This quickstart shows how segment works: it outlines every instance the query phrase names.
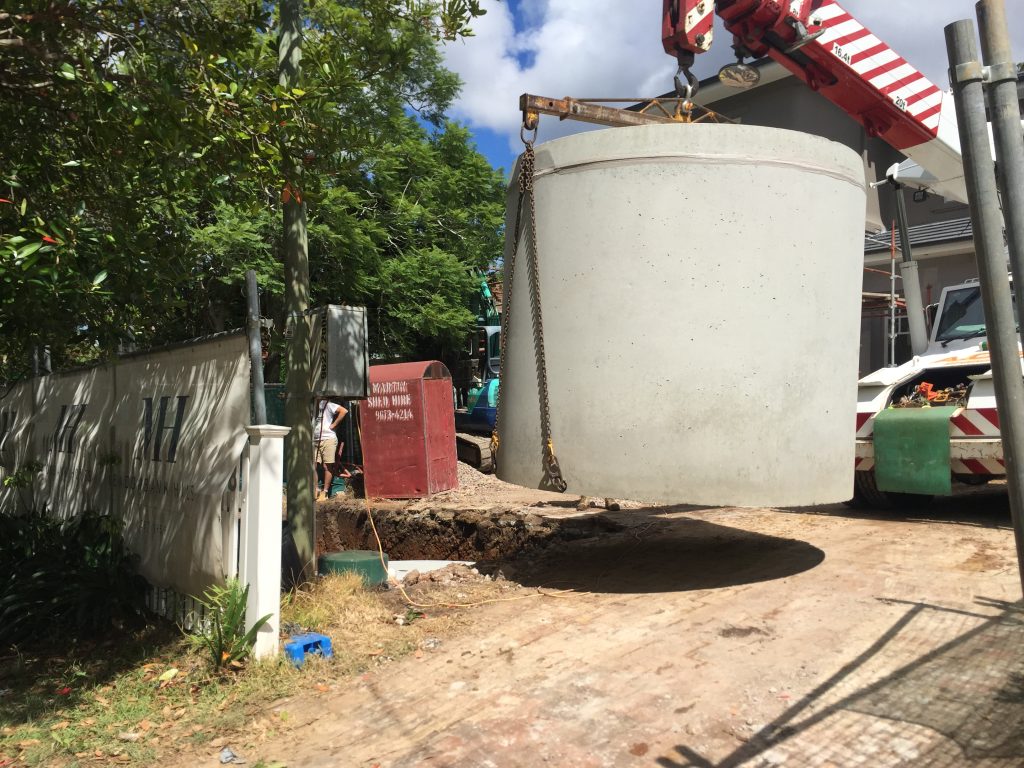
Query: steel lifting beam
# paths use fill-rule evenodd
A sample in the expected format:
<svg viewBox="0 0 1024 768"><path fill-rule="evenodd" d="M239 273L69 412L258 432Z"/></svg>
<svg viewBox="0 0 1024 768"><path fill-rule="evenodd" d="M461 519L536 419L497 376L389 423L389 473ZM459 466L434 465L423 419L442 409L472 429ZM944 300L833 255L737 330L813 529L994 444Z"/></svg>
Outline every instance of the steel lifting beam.
<svg viewBox="0 0 1024 768"><path fill-rule="evenodd" d="M523 124L529 131L535 128L541 114L557 116L561 120L568 119L613 127L634 126L654 124L709 122L734 122L683 98L647 99L594 99L554 98L523 93L520 98L520 108L523 114ZM595 102L623 103L633 105L644 104L641 108L627 109L606 106Z"/></svg>
<svg viewBox="0 0 1024 768"><path fill-rule="evenodd" d="M678 122L675 118L668 114L647 113L599 105L568 97L559 99L526 94L520 96L520 106L527 124L535 125L537 117L542 114L556 116L563 120L568 119L613 127Z"/></svg>

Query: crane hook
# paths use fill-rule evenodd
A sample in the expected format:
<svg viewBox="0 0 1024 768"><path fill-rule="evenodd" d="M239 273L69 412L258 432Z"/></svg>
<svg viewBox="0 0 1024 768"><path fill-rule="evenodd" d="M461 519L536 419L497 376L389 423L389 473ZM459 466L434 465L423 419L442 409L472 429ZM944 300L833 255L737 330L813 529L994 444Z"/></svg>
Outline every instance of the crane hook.
<svg viewBox="0 0 1024 768"><path fill-rule="evenodd" d="M524 110L523 115L523 121L521 127L520 136L523 143L528 147L533 145L537 137L539 120L539 114L536 112Z"/></svg>
<svg viewBox="0 0 1024 768"><path fill-rule="evenodd" d="M692 72L690 68L692 61L684 63L681 59L674 81L676 93L679 98L689 101L695 96L699 88L699 80ZM683 81L684 76L686 82L685 87Z"/></svg>

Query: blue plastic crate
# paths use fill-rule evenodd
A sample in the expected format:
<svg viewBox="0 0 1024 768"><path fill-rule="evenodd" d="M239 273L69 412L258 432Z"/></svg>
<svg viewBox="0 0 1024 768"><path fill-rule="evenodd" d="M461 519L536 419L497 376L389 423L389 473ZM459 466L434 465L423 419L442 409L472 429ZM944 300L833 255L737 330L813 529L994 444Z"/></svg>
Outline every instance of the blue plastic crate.
<svg viewBox="0 0 1024 768"><path fill-rule="evenodd" d="M308 633L294 636L284 644L285 653L291 663L297 667L301 667L307 654L317 654L327 658L332 657L332 646L330 638L318 633Z"/></svg>

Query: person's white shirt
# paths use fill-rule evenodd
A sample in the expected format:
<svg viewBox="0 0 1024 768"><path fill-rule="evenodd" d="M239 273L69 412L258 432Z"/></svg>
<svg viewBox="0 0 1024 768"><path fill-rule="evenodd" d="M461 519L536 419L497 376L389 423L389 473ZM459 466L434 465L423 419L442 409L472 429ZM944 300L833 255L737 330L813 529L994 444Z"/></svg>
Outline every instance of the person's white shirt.
<svg viewBox="0 0 1024 768"><path fill-rule="evenodd" d="M341 406L328 400L323 400L318 405L317 414L313 420L313 442L319 442L323 440L337 440L336 436L331 427L338 413L341 409Z"/></svg>

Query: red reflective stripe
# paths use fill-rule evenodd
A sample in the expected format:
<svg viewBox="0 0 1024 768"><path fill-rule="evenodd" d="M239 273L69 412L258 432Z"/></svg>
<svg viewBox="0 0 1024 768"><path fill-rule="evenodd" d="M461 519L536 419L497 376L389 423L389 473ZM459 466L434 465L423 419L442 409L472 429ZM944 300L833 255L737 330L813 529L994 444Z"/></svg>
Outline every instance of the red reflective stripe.
<svg viewBox="0 0 1024 768"><path fill-rule="evenodd" d="M973 474L990 474L989 470L978 460L973 459L964 459L960 462Z"/></svg>
<svg viewBox="0 0 1024 768"><path fill-rule="evenodd" d="M851 64L855 65L859 62L883 52L889 50L889 46L884 43L880 43L877 45L855 54L851 58Z"/></svg>
<svg viewBox="0 0 1024 768"><path fill-rule="evenodd" d="M834 43L840 46L844 46L854 42L872 34L867 28L861 28L861 29L851 33L834 41Z"/></svg>
<svg viewBox="0 0 1024 768"><path fill-rule="evenodd" d="M985 409L976 409L974 412L982 416L997 428L1000 426L999 417L997 409L991 408L987 408Z"/></svg>
<svg viewBox="0 0 1024 768"><path fill-rule="evenodd" d="M941 105L936 105L935 107L918 114L911 116L915 119L923 123L933 117L939 114L941 110ZM933 133L937 130L936 128Z"/></svg>
<svg viewBox="0 0 1024 768"><path fill-rule="evenodd" d="M712 28L714 21L714 14L709 14L693 25L693 27L688 31L700 34L706 33Z"/></svg>
<svg viewBox="0 0 1024 768"><path fill-rule="evenodd" d="M983 434L982 430L975 426L972 422L962 415L954 417L951 421L953 425L963 433L966 435L975 436L979 436Z"/></svg>
<svg viewBox="0 0 1024 768"><path fill-rule="evenodd" d="M869 413L856 413L856 429L858 432L873 414Z"/></svg>
<svg viewBox="0 0 1024 768"><path fill-rule="evenodd" d="M822 24L822 28L831 28L855 19L847 12L845 10L843 13L833 18L826 21Z"/></svg>
<svg viewBox="0 0 1024 768"><path fill-rule="evenodd" d="M870 81L895 69L903 66L907 64L906 60L900 56L893 60L861 75L864 80Z"/></svg>
<svg viewBox="0 0 1024 768"><path fill-rule="evenodd" d="M931 85L931 86L914 95L909 97L905 100L908 106L909 106L933 95L940 92L940 90L937 86Z"/></svg>
<svg viewBox="0 0 1024 768"><path fill-rule="evenodd" d="M881 89L881 92L888 95L900 90L914 83L926 78L920 73L916 71L899 80L897 80Z"/></svg>

